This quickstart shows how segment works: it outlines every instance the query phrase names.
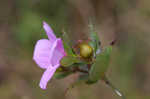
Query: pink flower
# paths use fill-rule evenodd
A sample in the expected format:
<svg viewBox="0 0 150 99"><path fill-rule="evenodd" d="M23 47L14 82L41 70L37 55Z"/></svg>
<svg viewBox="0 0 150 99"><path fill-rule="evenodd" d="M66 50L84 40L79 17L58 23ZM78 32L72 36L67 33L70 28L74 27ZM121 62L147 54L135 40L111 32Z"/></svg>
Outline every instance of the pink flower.
<svg viewBox="0 0 150 99"><path fill-rule="evenodd" d="M53 32L53 31L49 25L45 22L43 22L43 27L46 32L46 33L48 37L48 39L42 39L38 41L37 42L35 46L33 57L33 60L37 63L40 68L45 69L46 69L44 73L43 74L42 78L41 78L39 86L43 89L46 89L47 84L50 79L51 79L54 74L56 70L60 65L60 61L65 55L64 46L63 48L62 40L60 38L56 38L56 37Z"/></svg>

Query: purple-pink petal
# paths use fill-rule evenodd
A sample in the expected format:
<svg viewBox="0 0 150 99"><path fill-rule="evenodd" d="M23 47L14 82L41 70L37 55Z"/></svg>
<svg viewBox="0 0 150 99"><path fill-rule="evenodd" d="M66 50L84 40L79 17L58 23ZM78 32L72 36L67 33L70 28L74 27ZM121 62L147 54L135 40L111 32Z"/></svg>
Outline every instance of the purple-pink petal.
<svg viewBox="0 0 150 99"><path fill-rule="evenodd" d="M56 70L57 69L51 66L49 66L44 73L40 81L40 85L39 83L40 88L44 89L45 90L48 82L52 77L54 74ZM59 64L58 63L58 65L59 65Z"/></svg>
<svg viewBox="0 0 150 99"><path fill-rule="evenodd" d="M50 53L52 44L49 40L45 39L42 39L38 41L37 42L35 46L33 57L34 61L38 64L38 66L44 69L45 69L51 64L50 57L51 56Z"/></svg>
<svg viewBox="0 0 150 99"><path fill-rule="evenodd" d="M43 27L50 41L50 42L54 42L56 39L56 37L53 31L49 25L45 22L43 22Z"/></svg>
<svg viewBox="0 0 150 99"><path fill-rule="evenodd" d="M55 48L52 54L53 54L51 60L52 66L55 66L56 64L60 64L59 63L63 56L64 57L65 56L65 52L62 44L62 40L61 39L57 39L56 43L57 41L57 43Z"/></svg>

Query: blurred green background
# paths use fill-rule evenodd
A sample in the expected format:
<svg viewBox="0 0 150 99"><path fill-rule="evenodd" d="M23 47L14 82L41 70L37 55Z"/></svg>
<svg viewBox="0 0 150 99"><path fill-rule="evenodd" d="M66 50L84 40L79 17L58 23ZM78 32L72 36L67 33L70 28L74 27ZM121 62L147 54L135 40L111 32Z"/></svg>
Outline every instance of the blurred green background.
<svg viewBox="0 0 150 99"><path fill-rule="evenodd" d="M110 66L106 74L114 85L122 91L126 95L127 99L150 99L150 31L150 0L1 0L0 3L0 98L3 99L120 99L120 97L116 96L110 88L100 81L95 84L90 86L83 84L77 86L65 95L64 96L65 90L71 83L75 81L77 74L72 75L64 79L60 80L53 79L48 85L48 89L44 91L40 89L38 85L41 76L44 71L38 67L32 59L32 57L34 46L37 40L47 37L42 27L42 22L45 21L51 25L57 36L61 35L63 29L67 30L67 32L74 43L80 39L85 41L88 37L88 21L89 17L94 18L97 32L98 32L103 46L108 45L112 40L116 39L117 41L116 45L113 48L113 52L111 56L111 61Z"/></svg>

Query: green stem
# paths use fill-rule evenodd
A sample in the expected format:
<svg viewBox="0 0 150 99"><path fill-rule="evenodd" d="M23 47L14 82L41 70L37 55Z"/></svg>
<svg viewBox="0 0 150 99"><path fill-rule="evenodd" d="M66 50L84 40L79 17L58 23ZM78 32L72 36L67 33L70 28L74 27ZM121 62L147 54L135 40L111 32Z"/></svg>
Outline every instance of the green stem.
<svg viewBox="0 0 150 99"><path fill-rule="evenodd" d="M106 85L107 85L112 88L112 89L115 93L115 94L119 96L123 99L126 99L122 92L118 89L105 77L103 78L105 79L103 79Z"/></svg>

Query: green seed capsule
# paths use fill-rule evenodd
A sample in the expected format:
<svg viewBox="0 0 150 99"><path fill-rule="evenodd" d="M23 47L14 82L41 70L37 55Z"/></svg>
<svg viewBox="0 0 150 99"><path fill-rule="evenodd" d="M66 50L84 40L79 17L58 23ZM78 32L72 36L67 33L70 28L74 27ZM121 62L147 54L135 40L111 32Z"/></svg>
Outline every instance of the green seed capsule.
<svg viewBox="0 0 150 99"><path fill-rule="evenodd" d="M80 50L80 56L84 58L90 58L93 54L93 48L89 45L85 43L81 43L79 46Z"/></svg>

